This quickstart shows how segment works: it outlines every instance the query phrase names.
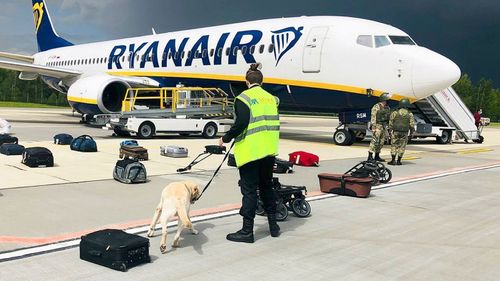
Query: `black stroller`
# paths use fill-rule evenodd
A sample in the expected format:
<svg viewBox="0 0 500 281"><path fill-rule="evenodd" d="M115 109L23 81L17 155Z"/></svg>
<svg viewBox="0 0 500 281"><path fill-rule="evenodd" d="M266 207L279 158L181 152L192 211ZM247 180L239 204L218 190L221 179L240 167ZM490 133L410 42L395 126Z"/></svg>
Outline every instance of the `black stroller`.
<svg viewBox="0 0 500 281"><path fill-rule="evenodd" d="M392 178L392 172L381 163L374 161L362 161L347 171L345 174L349 174L355 177L361 178L362 177L372 177L374 180L374 185L381 183L388 183Z"/></svg>
<svg viewBox="0 0 500 281"><path fill-rule="evenodd" d="M192 167L197 164L201 162L210 156L214 154L219 155L224 155L226 152L226 147L222 146L214 145L209 145L205 146L205 151L197 156L189 165L184 168L181 168L177 169L177 173L182 173L191 170ZM203 156L205 156L199 160L198 159Z"/></svg>
<svg viewBox="0 0 500 281"><path fill-rule="evenodd" d="M284 221L288 217L289 211L292 211L296 216L301 218L309 216L311 212L311 208L310 204L306 201L305 196L307 194L307 190L305 186L299 186L283 185L279 182L278 178L273 178L273 188L276 193L278 199L277 202L277 208L276 219L279 221ZM263 203L259 197L258 201L256 213L258 215L265 215L265 211Z"/></svg>

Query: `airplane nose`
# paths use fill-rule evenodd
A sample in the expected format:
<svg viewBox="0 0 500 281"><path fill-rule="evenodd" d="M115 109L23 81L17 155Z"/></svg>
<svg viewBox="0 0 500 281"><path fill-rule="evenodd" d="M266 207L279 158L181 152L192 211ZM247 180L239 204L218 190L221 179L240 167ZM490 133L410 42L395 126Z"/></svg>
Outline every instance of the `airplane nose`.
<svg viewBox="0 0 500 281"><path fill-rule="evenodd" d="M416 98L420 99L433 94L451 86L457 82L461 75L460 68L451 60L439 54L424 48L423 49L418 56L416 56L413 62L412 81L413 91Z"/></svg>

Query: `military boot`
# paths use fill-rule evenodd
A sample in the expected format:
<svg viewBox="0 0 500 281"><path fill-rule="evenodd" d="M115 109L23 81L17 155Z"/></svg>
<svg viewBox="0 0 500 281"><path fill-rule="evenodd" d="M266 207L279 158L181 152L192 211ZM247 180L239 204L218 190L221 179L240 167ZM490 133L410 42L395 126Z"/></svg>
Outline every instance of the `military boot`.
<svg viewBox="0 0 500 281"><path fill-rule="evenodd" d="M370 151L368 157L367 161L373 161L373 153L371 152Z"/></svg>
<svg viewBox="0 0 500 281"><path fill-rule="evenodd" d="M280 228L278 224L277 223L276 214L268 214L267 217L268 217L268 221L270 233L272 237L276 237L280 236Z"/></svg>
<svg viewBox="0 0 500 281"><path fill-rule="evenodd" d="M391 155L392 158L390 162L388 162L388 165L396 165L396 156L395 155Z"/></svg>
<svg viewBox="0 0 500 281"><path fill-rule="evenodd" d="M226 239L235 242L237 242L254 243L254 237L253 232L254 220L252 219L243 218L243 225L242 229L234 233L231 233L226 236Z"/></svg>
<svg viewBox="0 0 500 281"><path fill-rule="evenodd" d="M381 158L380 157L379 153L376 153L375 156L374 160L380 162L385 162L385 160Z"/></svg>
<svg viewBox="0 0 500 281"><path fill-rule="evenodd" d="M402 165L401 159L402 161L402 156L401 156L399 157L398 157L396 165Z"/></svg>

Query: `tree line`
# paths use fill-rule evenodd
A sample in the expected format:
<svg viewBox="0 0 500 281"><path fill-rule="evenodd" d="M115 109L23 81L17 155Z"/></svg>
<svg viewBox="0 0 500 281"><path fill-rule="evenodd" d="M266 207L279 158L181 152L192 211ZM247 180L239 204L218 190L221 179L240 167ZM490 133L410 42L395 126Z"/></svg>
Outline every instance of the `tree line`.
<svg viewBox="0 0 500 281"><path fill-rule="evenodd" d="M24 102L46 104L60 106L68 106L66 96L50 88L39 79L31 81L22 81L18 79L18 72L0 69L0 101ZM468 74L463 74L459 81L453 87L463 101L472 113L482 108L484 117L488 117L494 122L500 122L500 89L494 88L492 80L482 78L477 83L473 83Z"/></svg>
<svg viewBox="0 0 500 281"><path fill-rule="evenodd" d="M48 87L40 78L32 81L23 81L18 79L19 72L0 69L0 101L2 101L32 103L45 104L57 106L69 106L65 95L58 92Z"/></svg>

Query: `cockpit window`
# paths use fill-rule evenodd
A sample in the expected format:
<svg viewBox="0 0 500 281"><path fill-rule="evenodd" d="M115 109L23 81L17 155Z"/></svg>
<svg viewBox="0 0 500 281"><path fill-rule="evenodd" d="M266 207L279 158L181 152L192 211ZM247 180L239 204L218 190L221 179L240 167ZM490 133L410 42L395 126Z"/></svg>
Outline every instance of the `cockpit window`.
<svg viewBox="0 0 500 281"><path fill-rule="evenodd" d="M372 36L370 35L359 35L357 39L357 44L368 47L372 48L373 47Z"/></svg>
<svg viewBox="0 0 500 281"><path fill-rule="evenodd" d="M393 44L402 45L416 45L415 43L410 37L406 36L389 36L389 37Z"/></svg>
<svg viewBox="0 0 500 281"><path fill-rule="evenodd" d="M386 36L376 36L374 37L375 41L375 47L377 48L389 45L391 44L389 40Z"/></svg>

